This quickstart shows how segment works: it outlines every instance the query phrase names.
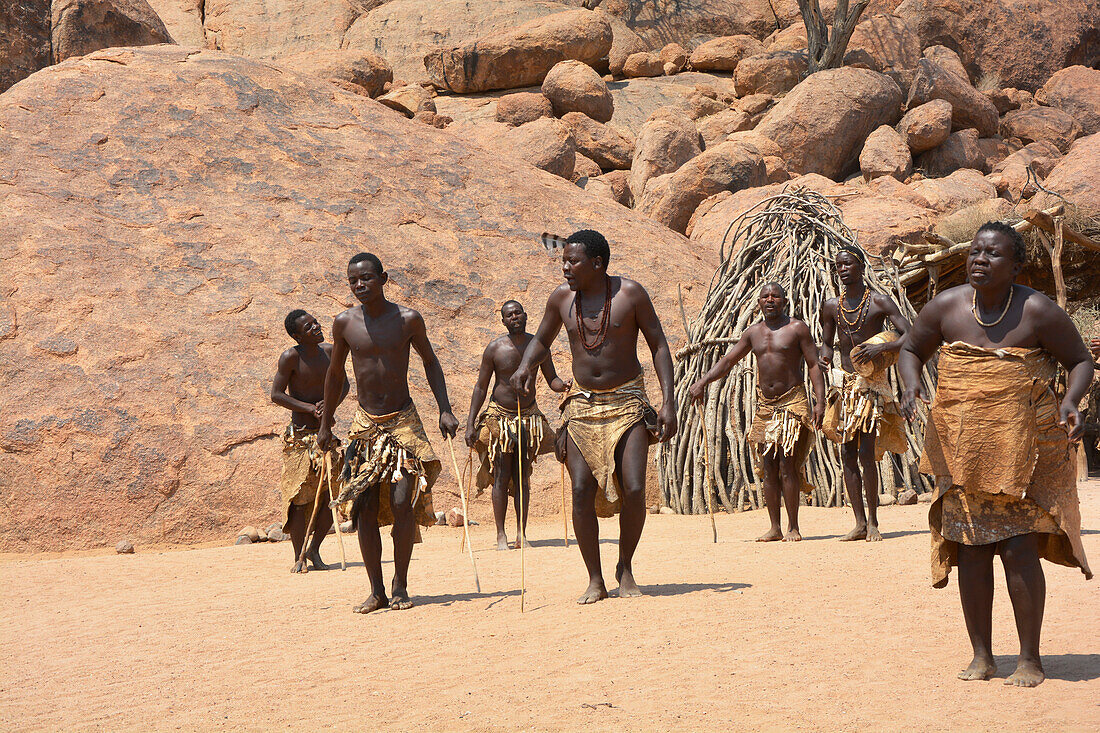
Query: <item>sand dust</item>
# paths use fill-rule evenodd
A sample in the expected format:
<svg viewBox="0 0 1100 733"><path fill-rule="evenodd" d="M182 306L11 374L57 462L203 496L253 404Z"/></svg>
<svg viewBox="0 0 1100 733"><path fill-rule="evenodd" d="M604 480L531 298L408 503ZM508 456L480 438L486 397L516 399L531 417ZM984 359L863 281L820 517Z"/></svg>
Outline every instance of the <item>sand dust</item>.
<svg viewBox="0 0 1100 733"><path fill-rule="evenodd" d="M1046 565L1048 595L1043 645L1048 681L1036 690L1008 689L1000 683L1013 668L1017 642L999 563L994 616L998 679L963 683L954 676L970 659L955 583L940 592L929 587L926 505L882 508L883 544L836 542L852 522L847 510L803 508L803 544L756 544L750 540L766 528L763 512L718 516L720 543L712 545L706 517L650 516L636 560L637 577L649 596L579 607L573 602L587 584L576 545L562 548L560 520L538 519L529 533L536 546L527 553L527 613L519 611L520 553L494 551L491 523L473 528L483 594L476 594L468 558L459 552L460 529L431 528L414 554L410 585L417 607L362 616L350 612L368 593L354 538L347 545L355 566L348 570L292 576L289 543L162 551L139 547L133 556L10 557L0 564L3 598L0 614L0 729L201 730L342 729L367 730L568 730L769 729L887 730L1100 729L1100 583L1086 583L1078 570ZM1100 525L1100 480L1082 485L1085 527ZM616 523L602 521L604 569L614 569ZM1100 564L1100 538L1094 528L1083 539L1094 564ZM322 550L327 561L339 559L332 537Z"/></svg>

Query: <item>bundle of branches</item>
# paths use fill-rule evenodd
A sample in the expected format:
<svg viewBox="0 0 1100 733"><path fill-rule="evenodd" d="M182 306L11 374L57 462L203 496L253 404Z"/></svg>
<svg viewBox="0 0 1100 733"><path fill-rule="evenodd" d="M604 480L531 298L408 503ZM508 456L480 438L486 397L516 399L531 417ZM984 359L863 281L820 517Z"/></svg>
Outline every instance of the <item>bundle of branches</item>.
<svg viewBox="0 0 1100 733"><path fill-rule="evenodd" d="M703 425L688 396L688 387L712 366L749 325L760 318L757 300L761 287L771 281L781 282L788 291L790 315L806 321L817 343L821 343L820 309L823 302L839 293L833 263L841 245L855 245L856 237L843 223L839 209L820 193L796 188L767 199L732 221L721 244L721 265L715 272L702 310L689 326L683 313L689 344L676 354L675 387L678 400L680 430L673 440L663 445L658 455L658 476L665 503L679 514L707 512L706 492L711 491L712 506L734 511L763 506L762 493L755 465L756 457L745 438L756 409L756 363L751 354L724 378L709 385L703 412L710 444L704 444ZM819 434L808 464L809 481L816 487L810 503L834 507L845 503L839 449ZM894 494L903 486L915 488L923 482L916 470L923 429L919 424L909 428L909 450L896 461L889 453L879 466L884 488ZM893 270L867 268L871 291L891 295L909 320L916 316ZM709 487L705 474L704 450L709 458L713 484ZM896 371L891 369L890 382L900 392ZM931 394L932 383L925 375L927 389Z"/></svg>

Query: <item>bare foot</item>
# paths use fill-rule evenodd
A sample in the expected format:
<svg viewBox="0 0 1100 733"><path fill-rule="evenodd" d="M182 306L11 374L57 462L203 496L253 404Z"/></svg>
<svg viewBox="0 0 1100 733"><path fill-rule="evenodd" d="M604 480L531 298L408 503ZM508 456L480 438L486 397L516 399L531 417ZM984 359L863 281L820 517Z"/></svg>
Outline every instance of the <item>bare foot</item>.
<svg viewBox="0 0 1100 733"><path fill-rule="evenodd" d="M1005 685L1025 687L1034 687L1045 681L1045 674L1040 661L1036 660L1027 660L1019 659L1016 671L1003 681Z"/></svg>
<svg viewBox="0 0 1100 733"><path fill-rule="evenodd" d="M357 606L353 607L353 612L357 613L366 614L381 608L385 608L389 606L389 600L384 596L371 595L362 603Z"/></svg>
<svg viewBox="0 0 1100 733"><path fill-rule="evenodd" d="M589 586L585 593L577 600L578 604L587 605L608 598L608 594L606 588L602 579L591 581Z"/></svg>
<svg viewBox="0 0 1100 733"><path fill-rule="evenodd" d="M987 680L992 678L996 671L996 666L992 658L984 658L975 656L970 665L964 670L957 675L959 679L968 681L977 680Z"/></svg>
<svg viewBox="0 0 1100 733"><path fill-rule="evenodd" d="M617 564L616 571L616 578L619 584L617 592L618 597L622 598L633 597L639 597L644 594L633 578L632 571L624 567L621 561Z"/></svg>
<svg viewBox="0 0 1100 733"><path fill-rule="evenodd" d="M309 570L307 561L303 559L296 562L293 567L291 573L307 573Z"/></svg>
<svg viewBox="0 0 1100 733"><path fill-rule="evenodd" d="M802 537L798 529L789 529L783 539L784 542L798 542L802 540Z"/></svg>
<svg viewBox="0 0 1100 733"><path fill-rule="evenodd" d="M866 539L868 536L868 531L866 525L857 524L856 527L839 540L846 542L857 540Z"/></svg>
<svg viewBox="0 0 1100 733"><path fill-rule="evenodd" d="M393 610L405 610L413 607L414 603L408 595L406 591L394 591L392 594L392 598L390 606Z"/></svg>
<svg viewBox="0 0 1100 733"><path fill-rule="evenodd" d="M506 534L502 533L497 535L497 545L496 549L499 551L505 551L511 549L510 545L507 539Z"/></svg>
<svg viewBox="0 0 1100 733"><path fill-rule="evenodd" d="M781 530L777 527L772 527L770 530L756 539L757 542L769 542L781 540L783 536Z"/></svg>
<svg viewBox="0 0 1100 733"><path fill-rule="evenodd" d="M524 549L530 549L531 547L530 543L525 538L522 538L523 544ZM520 538L516 538L518 539L512 544L513 549L518 549L520 545Z"/></svg>
<svg viewBox="0 0 1100 733"><path fill-rule="evenodd" d="M866 536L866 541L871 542L879 542L883 540L882 536L877 526L871 525L867 527Z"/></svg>
<svg viewBox="0 0 1100 733"><path fill-rule="evenodd" d="M314 570L329 570L332 566L325 564L322 560L317 549L313 549L307 552L306 558L312 565Z"/></svg>

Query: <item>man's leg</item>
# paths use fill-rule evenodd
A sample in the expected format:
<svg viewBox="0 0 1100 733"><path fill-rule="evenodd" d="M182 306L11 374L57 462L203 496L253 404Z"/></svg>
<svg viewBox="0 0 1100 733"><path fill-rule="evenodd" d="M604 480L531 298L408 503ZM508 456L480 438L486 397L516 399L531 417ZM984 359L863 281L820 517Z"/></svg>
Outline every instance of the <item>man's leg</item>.
<svg viewBox="0 0 1100 733"><path fill-rule="evenodd" d="M788 528L783 540L790 542L802 541L798 523L798 516L800 497L800 478L798 468L795 463L795 457L783 455L779 462L779 473L782 486L783 500L788 518ZM778 522L778 508L775 515Z"/></svg>
<svg viewBox="0 0 1100 733"><path fill-rule="evenodd" d="M840 541L850 541L863 539L867 538L867 523L862 494L862 483L859 467L859 442L861 438L857 437L851 441L841 444L841 450L843 478L850 505L855 516L856 526Z"/></svg>
<svg viewBox="0 0 1100 733"><path fill-rule="evenodd" d="M361 604L353 609L359 613L367 613L390 605L385 590L381 564L381 543L378 524L379 492L381 488L377 485L366 489L366 495L358 499L357 536L365 568L368 573L371 587L371 595Z"/></svg>
<svg viewBox="0 0 1100 733"><path fill-rule="evenodd" d="M308 572L308 563L298 566L298 559L301 555L301 551L305 538L306 527L308 520L308 508L304 505L297 505L291 504L288 510L288 517L286 528L292 543L294 565L291 572Z"/></svg>
<svg viewBox="0 0 1100 733"><path fill-rule="evenodd" d="M328 570L332 567L323 562L319 553L319 549L323 541L332 527L333 522L331 509L329 507L329 493L326 489L321 492L312 538L306 557L315 570ZM308 507L311 514L313 507L311 503Z"/></svg>
<svg viewBox="0 0 1100 733"><path fill-rule="evenodd" d="M780 524L780 499L781 487L778 461L774 454L770 454L761 458L761 466L763 477L763 490L765 503L771 526L766 533L757 538L757 542L767 542L781 540L783 536Z"/></svg>
<svg viewBox="0 0 1100 733"><path fill-rule="evenodd" d="M1020 651L1016 671L1005 680L1005 684L1026 687L1035 687L1046 678L1039 654L1040 636L1045 604L1045 578L1040 562L1037 543L1038 539L1034 533L1010 538L1002 543L1001 555L1020 642Z"/></svg>
<svg viewBox="0 0 1100 733"><path fill-rule="evenodd" d="M859 437L859 460L862 472L863 491L867 506L867 541L881 541L882 537L879 531L877 516L879 489L879 478L878 465L875 455L875 449L876 435L863 433Z"/></svg>
<svg viewBox="0 0 1100 733"><path fill-rule="evenodd" d="M521 538L526 543L526 527L529 514L531 492L530 483L531 466L529 460L523 467L522 492L522 502L520 494L520 488L517 484L514 500L514 506L517 519L517 537L516 545L518 549ZM517 452L509 455L512 477L519 476L519 464L521 453ZM528 543L525 547L531 547ZM520 525L522 522L522 530Z"/></svg>
<svg viewBox="0 0 1100 733"><path fill-rule="evenodd" d="M596 491L599 490L596 480L580 451L571 438L567 436L566 449L566 463L571 477L573 492L573 505L572 512L574 532L590 579L589 586L578 600L579 604L589 604L608 597L603 577L599 549L599 529L594 504Z"/></svg>
<svg viewBox="0 0 1100 733"><path fill-rule="evenodd" d="M959 591L967 630L973 649L974 657L969 667L957 675L962 680L988 680L997 672L991 649L991 636L993 595L993 560L996 545L971 546L958 544L958 557Z"/></svg>
<svg viewBox="0 0 1100 733"><path fill-rule="evenodd" d="M391 608L402 611L413 606L407 590L407 577L415 536L415 519L414 510L411 502L414 483L414 479L403 473L401 479L396 483L391 485L391 507L394 518L393 533L394 559L394 576L391 592Z"/></svg>
<svg viewBox="0 0 1100 733"><path fill-rule="evenodd" d="M497 551L509 550L505 526L508 503L508 488L512 478L512 462L509 455L499 455L494 467L494 483L492 491L492 501L497 534Z"/></svg>
<svg viewBox="0 0 1100 733"><path fill-rule="evenodd" d="M616 569L616 578L619 584L618 597L634 597L643 595L633 576L632 559L640 539L646 519L645 490L648 453L648 435L643 422L639 421L626 432L616 448L616 463L622 495L622 505L619 519L620 527L619 558Z"/></svg>

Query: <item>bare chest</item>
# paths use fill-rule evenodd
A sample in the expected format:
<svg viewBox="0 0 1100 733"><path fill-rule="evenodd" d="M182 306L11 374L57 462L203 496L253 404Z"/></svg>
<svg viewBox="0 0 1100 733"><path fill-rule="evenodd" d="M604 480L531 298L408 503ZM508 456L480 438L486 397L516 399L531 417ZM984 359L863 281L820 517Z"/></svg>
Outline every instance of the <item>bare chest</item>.
<svg viewBox="0 0 1100 733"><path fill-rule="evenodd" d="M387 318L360 320L354 321L347 330L345 337L353 357L368 359L377 358L385 358L406 353L409 340L403 320L399 317L388 317Z"/></svg>

